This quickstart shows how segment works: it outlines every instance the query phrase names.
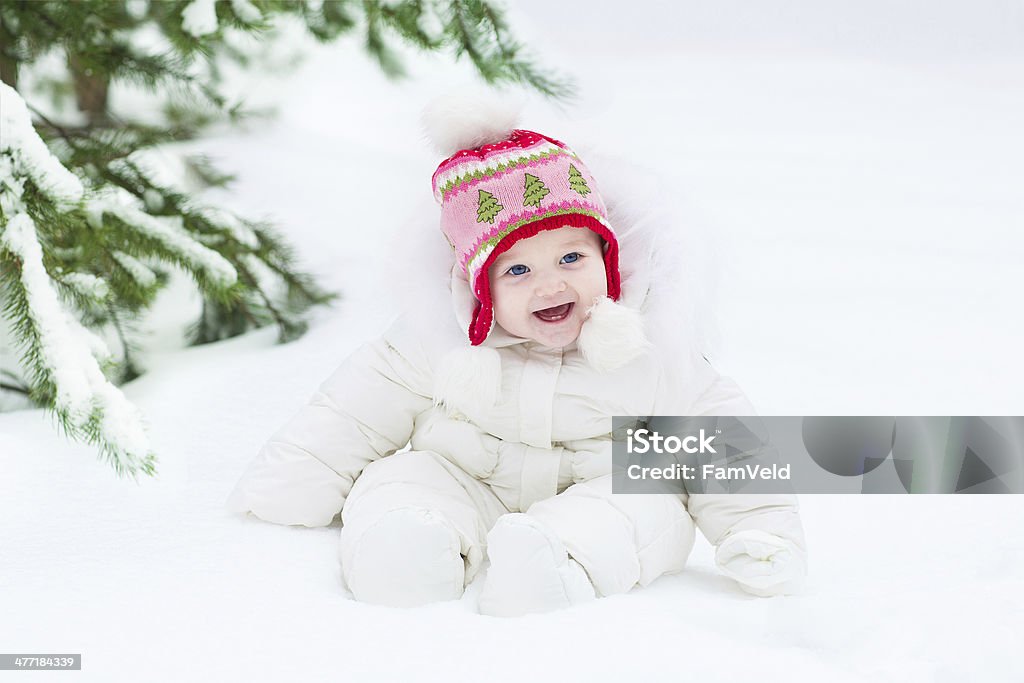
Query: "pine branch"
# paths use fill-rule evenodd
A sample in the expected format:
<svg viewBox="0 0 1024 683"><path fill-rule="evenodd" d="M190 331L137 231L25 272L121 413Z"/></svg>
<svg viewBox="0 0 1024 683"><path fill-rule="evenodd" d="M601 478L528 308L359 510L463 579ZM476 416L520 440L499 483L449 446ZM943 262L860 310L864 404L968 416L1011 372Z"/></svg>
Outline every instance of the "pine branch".
<svg viewBox="0 0 1024 683"><path fill-rule="evenodd" d="M532 61L521 59L518 54L523 50L521 45L509 39L507 23L503 15L487 2L479 1L480 11L492 28L494 39L497 46L499 59L506 64L509 71L518 82L528 84L547 96L562 100L570 100L576 98L576 87L569 81L544 75Z"/></svg>
<svg viewBox="0 0 1024 683"><path fill-rule="evenodd" d="M402 77L404 70L397 47L404 44L426 51L452 50L456 59L465 54L487 83L518 82L557 98L570 92L568 87L524 58L499 9L482 0L412 0L384 4L376 0L255 0L215 5L215 16L182 16L189 0L129 4L123 0L70 2L9 0L0 4L0 78L15 84L19 70L54 52L63 52L70 73L53 79L52 93L59 105L77 91L79 104L90 112L92 124L81 127L52 119L34 107L24 114L18 149L5 127L0 142L0 307L19 352L24 393L51 410L64 434L92 444L120 473L152 473L154 461L129 403L106 376L123 381L138 376L131 320L146 309L167 282L171 265L190 275L203 298L203 313L193 326L195 342L212 341L274 323L283 342L304 331L302 315L311 307L336 299L298 268L294 252L271 228L197 203L192 196L148 170L139 151L193 138L215 121L237 122L255 114L223 97L221 80L225 63L248 64L249 55L232 40L241 35L270 38L283 15L296 16L315 40L332 41L364 24L366 48L387 76ZM167 94L162 124L142 123L111 110L107 87L123 82ZM231 179L200 158L190 162L190 172L206 186L227 184ZM62 328L71 362L57 371L51 329ZM135 39L142 26L168 44L149 52ZM116 362L94 330L116 336L121 346ZM18 92L4 90L6 128L9 102L22 103ZM124 433L111 428L114 423L129 426Z"/></svg>
<svg viewBox="0 0 1024 683"><path fill-rule="evenodd" d="M119 473L134 476L141 472L153 474L156 457L150 452L134 409L119 391L106 380L89 351L75 335L75 323L69 318L64 318L55 293L46 281L41 252L30 218L21 218L15 231L13 223L16 217L6 217L5 231L0 236L0 260L6 264L0 271L0 287L5 293L4 316L10 321L15 340L23 349L23 366L30 374L31 398L45 402L56 417L60 428L71 437L93 444Z"/></svg>
<svg viewBox="0 0 1024 683"><path fill-rule="evenodd" d="M382 32L381 17L381 9L378 3L371 0L364 0L363 7L366 20L366 49L377 61L383 72L390 78L400 78L406 75L405 69L399 58L385 43Z"/></svg>
<svg viewBox="0 0 1024 683"><path fill-rule="evenodd" d="M22 394L27 397L30 395L28 390L24 387L12 385L0 382L0 390L4 390Z"/></svg>
<svg viewBox="0 0 1024 683"><path fill-rule="evenodd" d="M290 319L281 313L276 307L248 268L239 261L234 264L243 280L261 299L264 306L269 312L279 329L279 341L283 343L299 337L306 329L304 324Z"/></svg>
<svg viewBox="0 0 1024 683"><path fill-rule="evenodd" d="M132 349L124 329L124 326L117 311L113 305L108 305L108 310L112 324L120 341L122 350L121 375L119 379L122 382L128 382L141 376L141 372L136 365L132 357Z"/></svg>
<svg viewBox="0 0 1024 683"><path fill-rule="evenodd" d="M456 54L466 53L487 83L510 81L526 84L547 96L559 99L571 99L576 90L570 81L544 76L533 63L519 57L521 46L507 39L507 23L499 10L483 0L463 0L452 3L453 21L449 27L456 42ZM490 47L480 41L492 42L496 50L492 51Z"/></svg>
<svg viewBox="0 0 1024 683"><path fill-rule="evenodd" d="M240 284L241 288L253 287L262 307L268 314L268 321L278 324L282 339L292 339L303 328L290 315L306 310L309 306L330 301L333 296L317 289L310 278L294 271L290 255L286 253L283 243L270 240L266 231L260 232L265 246L261 246L258 237L254 250L234 244L233 240L214 242L209 239L220 230L189 207L183 195L153 183L137 165L126 159L120 159L116 168L111 163L99 164L96 171L105 181L123 189L141 201L149 202L151 196L158 196L160 207L157 213L168 216L181 216L188 233L198 236L219 252L237 269L239 262L235 254L252 252L283 280L286 286L289 316L277 307L270 296L253 281ZM209 315L211 311L218 311L227 318L235 318L230 309L236 308L247 325L232 323L228 328L233 335L266 323L261 315L257 315L245 301L242 291L221 290L187 259L144 236L136 237L136 250L141 244L147 253L175 263L189 271L205 291L222 301L222 305L212 308L207 304L200 333L195 336L197 341L210 341ZM85 153L89 141L78 138L59 124L46 120L47 124L62 137L72 152L72 158ZM123 233L127 225L123 220L106 226L122 236L118 242L130 241ZM101 246L111 255L105 242ZM216 333L215 338L223 337L223 333ZM96 154L88 154L95 160ZM121 155L107 154L116 158Z"/></svg>
<svg viewBox="0 0 1024 683"><path fill-rule="evenodd" d="M6 376L10 383L0 380L0 389L20 393L26 396L26 397L30 395L29 387L25 386L21 379L8 370L0 370L0 375Z"/></svg>
<svg viewBox="0 0 1024 683"><path fill-rule="evenodd" d="M355 27L356 21L348 11L347 6L354 3L350 0L324 0L318 9L308 2L291 2L284 0L275 4L277 11L297 13L301 18L305 27L315 39L323 43L332 42Z"/></svg>

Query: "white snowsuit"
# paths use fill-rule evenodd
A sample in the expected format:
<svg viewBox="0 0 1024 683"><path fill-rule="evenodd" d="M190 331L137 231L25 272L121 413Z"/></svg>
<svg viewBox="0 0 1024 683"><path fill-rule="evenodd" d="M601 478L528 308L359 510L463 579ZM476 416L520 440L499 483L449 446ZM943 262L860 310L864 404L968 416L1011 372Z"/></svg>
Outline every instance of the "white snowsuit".
<svg viewBox="0 0 1024 683"><path fill-rule="evenodd" d="M695 524L718 550L719 566L750 592L766 595L793 590L803 571L804 542L795 497L772 495L612 495L611 490L611 415L754 415L742 392L688 345L674 346L652 331L655 350L610 371L596 372L576 347L549 348L509 335L496 325L484 345L493 350L488 365L474 364L465 334L474 299L464 279L456 272L451 281L447 312L427 305L399 321L381 338L360 348L323 384L307 406L270 439L242 477L228 502L230 507L279 524L328 525L340 511L343 523L340 552L343 577L357 600L393 605L413 605L459 597L489 552L491 565L481 598L482 612L506 615L545 610L599 595L618 594L682 568L694 543ZM640 219L631 233L606 192L606 202L622 238L622 303L640 312L648 329L671 330L680 326L652 303L652 242Z"/></svg>

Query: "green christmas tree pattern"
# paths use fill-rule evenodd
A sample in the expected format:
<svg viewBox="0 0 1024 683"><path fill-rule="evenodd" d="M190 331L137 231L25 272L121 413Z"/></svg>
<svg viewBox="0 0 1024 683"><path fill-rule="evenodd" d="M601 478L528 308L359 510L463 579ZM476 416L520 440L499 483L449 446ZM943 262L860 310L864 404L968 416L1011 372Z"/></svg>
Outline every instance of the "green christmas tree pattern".
<svg viewBox="0 0 1024 683"><path fill-rule="evenodd" d="M484 222L493 223L496 216L504 208L491 193L483 190L479 190L478 207L478 222Z"/></svg>
<svg viewBox="0 0 1024 683"><path fill-rule="evenodd" d="M572 190L573 190L582 196L587 196L591 191L582 175L574 165L570 164L569 175L569 183Z"/></svg>
<svg viewBox="0 0 1024 683"><path fill-rule="evenodd" d="M551 192L543 182L536 176L526 173L525 178L524 198L523 201L524 206L531 206L538 207L543 198Z"/></svg>

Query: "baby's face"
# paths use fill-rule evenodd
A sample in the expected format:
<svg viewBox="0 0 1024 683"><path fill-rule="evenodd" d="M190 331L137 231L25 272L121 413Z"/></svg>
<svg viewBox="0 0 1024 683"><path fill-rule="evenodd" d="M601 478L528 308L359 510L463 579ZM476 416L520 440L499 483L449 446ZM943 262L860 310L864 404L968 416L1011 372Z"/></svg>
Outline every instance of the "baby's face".
<svg viewBox="0 0 1024 683"><path fill-rule="evenodd" d="M488 271L495 317L498 324L513 335L531 339L547 347L563 347L575 341L586 318L587 311L598 298L607 295L606 271L603 256L603 239L589 229L564 227L558 229L542 231L531 237L519 241L497 258Z"/></svg>

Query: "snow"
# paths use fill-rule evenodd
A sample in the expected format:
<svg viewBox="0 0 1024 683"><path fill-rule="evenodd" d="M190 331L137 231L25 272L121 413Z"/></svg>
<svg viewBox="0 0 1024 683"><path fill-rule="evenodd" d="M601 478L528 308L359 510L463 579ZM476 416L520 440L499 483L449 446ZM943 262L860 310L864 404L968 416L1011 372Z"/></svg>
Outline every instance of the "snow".
<svg viewBox="0 0 1024 683"><path fill-rule="evenodd" d="M197 39L215 32L218 28L218 20L216 14L215 0L194 0L182 10L182 29Z"/></svg>
<svg viewBox="0 0 1024 683"><path fill-rule="evenodd" d="M35 225L27 213L20 213L8 219L0 236L2 246L22 261L21 278L33 315L33 324L39 333L41 357L57 388L56 404L59 408L67 411L79 421L87 417L91 407L92 394L87 377L76 365L82 356L77 355L73 335L67 324L65 312L43 266L41 248L36 237Z"/></svg>
<svg viewBox="0 0 1024 683"><path fill-rule="evenodd" d="M67 416L70 425L84 433L96 429L128 466L147 457L149 446L139 410L127 400L122 391L108 381L99 365L112 357L104 341L74 318L61 303L45 267L36 225L22 200L24 181L28 178L61 209L70 209L83 198L84 189L79 179L61 165L34 131L25 101L10 86L0 83L0 217L3 221L0 233L0 247L15 255L21 261L20 276L31 314L32 324L39 339L40 361L54 387L56 408ZM107 283L87 273L68 273L63 276L66 284L99 301L108 294ZM6 340L1 348L7 352Z"/></svg>
<svg viewBox="0 0 1024 683"><path fill-rule="evenodd" d="M144 288L149 287L156 283L157 278L155 273L147 266L131 255L118 251L113 251L112 255L119 265L124 268L135 281Z"/></svg>
<svg viewBox="0 0 1024 683"><path fill-rule="evenodd" d="M242 21L246 23L256 23L262 20L262 12L248 0L231 0L232 9L235 15Z"/></svg>
<svg viewBox="0 0 1024 683"><path fill-rule="evenodd" d="M476 582L461 601L412 610L387 609L351 602L341 586L336 554L339 528L284 528L230 515L223 501L263 441L301 405L344 356L386 323L378 282L401 274L397 227L431 202L430 177L439 158L419 139L418 110L443 83L468 79L469 69L426 58L410 59L414 82L394 85L345 45L316 50L301 71L272 89L283 103L275 124L193 143L240 177L235 190L202 198L246 217L274 219L323 283L344 293L335 309L317 311L308 335L281 347L272 328L201 348L154 350L141 359L150 371L123 390L147 416L161 477L136 483L121 480L86 447L67 443L38 410L0 414L0 584L5 590L0 639L6 652L82 652L83 671L35 676L92 681L262 680L449 681L465 674L497 681L541 680L1006 682L1024 680L1017 633L1024 617L1024 496L801 496L810 556L809 588L803 596L767 599L749 597L713 570L713 550L700 539L687 571L636 591L557 613L504 621L475 615ZM973 4L970 16L954 3L865 3L860 18L834 1L751 10L757 3L673 3L677 22L624 7L617 21L603 20L580 4L522 1L516 16L543 61L580 75L581 101L563 110L533 101L523 123L571 143L640 156L680 192L667 198L712 227L707 253L720 263L716 306L724 340L715 363L744 387L762 414L1022 415L1024 321L1017 313L1022 282L1024 115L1020 43L1014 48L997 2ZM934 20L920 23L912 8L934 7ZM139 326L166 327L169 308ZM423 227L436 230L436 214L421 215ZM565 39L568 21L585 40Z"/></svg>
<svg viewBox="0 0 1024 683"><path fill-rule="evenodd" d="M237 242L252 249L257 249L259 245L259 239L253 230L239 220L237 216L218 207L203 207L202 212L206 219L223 229Z"/></svg>
<svg viewBox="0 0 1024 683"><path fill-rule="evenodd" d="M107 193L90 201L87 208L93 216L108 214L115 216L129 227L158 241L171 251L179 255L192 267L204 273L213 282L223 287L228 287L237 281L237 273L231 263L215 251L204 246L191 237L182 226L180 217L153 216L132 205L135 199L123 191Z"/></svg>
<svg viewBox="0 0 1024 683"><path fill-rule="evenodd" d="M71 272L61 276L62 281L81 294L97 302L101 302L106 298L109 293L109 288L106 282L96 276L86 273Z"/></svg>
<svg viewBox="0 0 1024 683"><path fill-rule="evenodd" d="M149 8L149 0L128 0L125 4L125 8L130 17L136 19L142 19L146 14Z"/></svg>
<svg viewBox="0 0 1024 683"><path fill-rule="evenodd" d="M21 260L21 280L38 337L41 360L55 387L57 409L66 412L71 424L84 429L99 412L99 431L119 452L127 464L146 457L148 451L148 442L138 410L126 399L123 393L105 378L96 360L111 356L104 343L93 333L87 330L63 308L43 264L43 258L34 223L27 213L19 213L8 220L0 237L0 243Z"/></svg>
<svg viewBox="0 0 1024 683"><path fill-rule="evenodd" d="M13 191L16 186L19 198L22 190L19 179L26 176L32 179L38 188L61 206L73 205L81 198L84 190L79 179L63 167L34 130L26 104L17 92L4 83L0 82L0 154L11 159L3 159L3 164L0 168L0 188L5 184ZM10 210L5 205L2 210L6 213Z"/></svg>
<svg viewBox="0 0 1024 683"><path fill-rule="evenodd" d="M82 325L74 315L69 311L65 309L64 313L68 327L75 331L81 343L84 343L89 352L98 362L102 366L104 364L114 360L114 356L105 340L88 328Z"/></svg>
<svg viewBox="0 0 1024 683"><path fill-rule="evenodd" d="M436 0L423 0L417 24L419 28L427 38L433 41L439 40L443 37L444 29L444 25L439 15L439 8L437 7Z"/></svg>

